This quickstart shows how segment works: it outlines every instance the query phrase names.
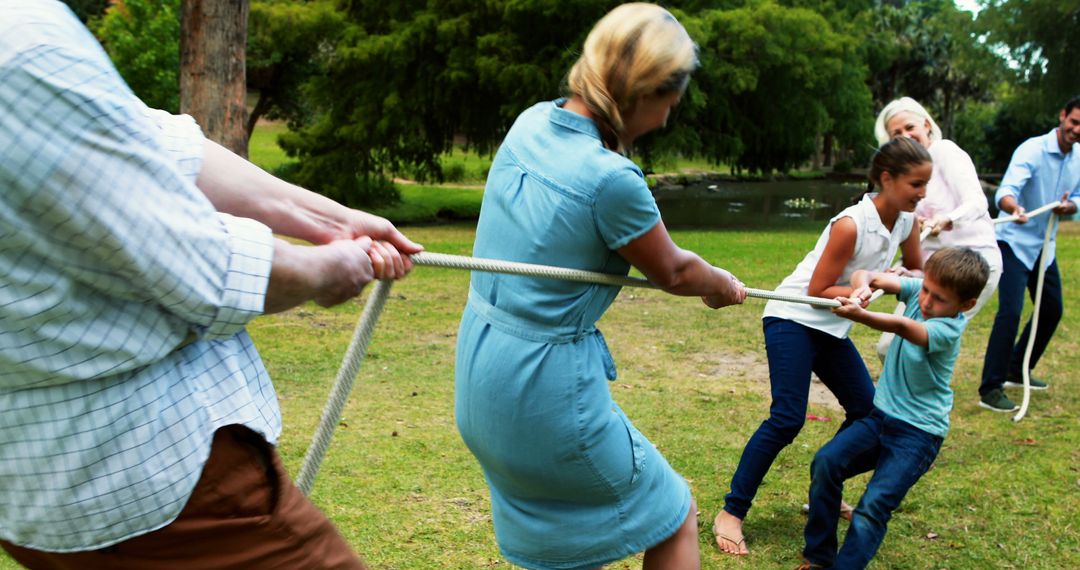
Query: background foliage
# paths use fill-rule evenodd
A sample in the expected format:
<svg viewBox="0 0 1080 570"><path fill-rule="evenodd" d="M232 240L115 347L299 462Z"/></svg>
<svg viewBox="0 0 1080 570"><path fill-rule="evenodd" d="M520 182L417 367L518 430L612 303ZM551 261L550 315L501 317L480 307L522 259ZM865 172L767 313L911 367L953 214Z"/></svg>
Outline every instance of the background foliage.
<svg viewBox="0 0 1080 570"><path fill-rule="evenodd" d="M876 111L896 96L911 95L929 108L947 135L969 151L982 171L1001 171L1019 141L1051 129L1061 104L1076 92L1080 60L1072 56L1080 45L1080 0L984 0L978 15L959 10L951 0L675 0L667 3L699 43L701 65L669 129L640 140L633 153L648 171L672 156L702 158L740 173L768 175L808 166L861 165L873 147L871 127ZM255 93L248 131L259 118L281 119L290 127L279 141L294 160L280 171L296 181L355 206L395 200L391 177L404 176L424 181L444 180L441 157L457 148L491 152L520 112L538 101L556 98L591 24L619 2L607 0L400 0L252 0L248 47L248 85ZM175 110L178 0L117 0L101 17L102 1L68 0L101 39L132 88L151 104Z"/></svg>
<svg viewBox="0 0 1080 570"><path fill-rule="evenodd" d="M89 27L101 41L128 84L149 106L167 110L176 113L179 109L180 21L179 16L180 0L125 0L111 4L102 16L91 16Z"/></svg>

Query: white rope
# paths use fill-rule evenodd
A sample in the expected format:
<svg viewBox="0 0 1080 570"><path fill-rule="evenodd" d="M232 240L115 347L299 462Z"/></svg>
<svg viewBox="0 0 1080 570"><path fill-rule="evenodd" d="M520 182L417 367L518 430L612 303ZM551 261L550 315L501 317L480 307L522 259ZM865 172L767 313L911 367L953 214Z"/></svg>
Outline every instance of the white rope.
<svg viewBox="0 0 1080 570"><path fill-rule="evenodd" d="M1047 252L1050 240L1053 234L1052 230L1055 226L1057 221L1057 213L1052 213L1048 221L1042 248L1042 252L1034 303L1034 311L1031 321L1031 331L1023 360L1023 369L1024 393L1021 407L1016 415L1012 418L1014 422L1020 421L1026 414L1030 400L1030 371L1028 367L1033 349L1039 310L1041 305L1045 271L1047 266ZM1051 211L1062 203L1056 200L1026 213L1026 216L1030 219ZM995 225L1005 223L1018 221L1020 215L1011 215L996 218L992 221Z"/></svg>
<svg viewBox="0 0 1080 570"><path fill-rule="evenodd" d="M1026 215L1029 219L1051 211L1062 203L1059 201L1049 203L1029 212L1026 212ZM1013 222L1019 219L1019 215L1009 215L1011 216L998 217L993 220L993 224L998 224L1010 222Z"/></svg>
<svg viewBox="0 0 1080 570"><path fill-rule="evenodd" d="M559 267L437 253L422 252L411 256L413 263L419 265L461 269L548 278L608 285L658 289L660 288L644 279ZM799 303L825 307L837 307L840 303L832 299L799 295L790 295L762 289L746 288L748 297Z"/></svg>
<svg viewBox="0 0 1080 570"><path fill-rule="evenodd" d="M310 494L316 476L353 385L379 317L383 309L393 282L387 280L378 282L367 301L343 360L314 435L311 445L305 455L296 483L300 490L306 495Z"/></svg>
<svg viewBox="0 0 1080 570"><path fill-rule="evenodd" d="M1024 386L1024 391L1022 403L1018 412L1012 419L1016 422L1021 421L1026 414L1030 401L1031 387L1030 370L1029 366L1036 336L1040 309L1043 293L1044 280L1049 258L1048 251L1050 241L1058 218L1056 213L1051 213L1046 227L1040 261L1030 332L1022 364L1022 374Z"/></svg>
<svg viewBox="0 0 1080 570"><path fill-rule="evenodd" d="M358 373L376 324L388 297L393 281L379 281L368 299L337 375L310 446L305 455L296 484L305 495L310 494L317 474ZM565 268L427 252L411 255L413 263L420 265L529 276L610 285L658 289L645 279ZM797 295L791 295L747 287L747 295L751 297L827 307L836 307L841 304L833 299ZM1025 394L1021 410L1013 420L1018 421L1023 417L1029 401L1030 385L1027 367L1036 328L1045 264L1045 259L1040 271L1036 301L1036 313L1032 322L1032 332L1024 362ZM1052 203L1028 213L1031 218L1052 209L1059 203ZM996 219L995 223L1014 221L1016 216ZM884 294L881 289L871 295L871 302ZM1049 227L1044 242L1044 250L1051 234ZM919 239L924 239L929 230L925 229ZM1051 217L1051 226L1057 218Z"/></svg>
<svg viewBox="0 0 1080 570"><path fill-rule="evenodd" d="M344 357L311 443L306 453L296 481L297 486L306 495L311 493L315 479L358 373L376 324L387 300L392 281L380 281L376 285L365 306ZM648 288L659 288L644 279L565 268L427 252L411 255L413 263L420 265L559 279L608 285ZM835 300L814 297L782 294L771 291L747 288L747 296L830 307L840 306Z"/></svg>

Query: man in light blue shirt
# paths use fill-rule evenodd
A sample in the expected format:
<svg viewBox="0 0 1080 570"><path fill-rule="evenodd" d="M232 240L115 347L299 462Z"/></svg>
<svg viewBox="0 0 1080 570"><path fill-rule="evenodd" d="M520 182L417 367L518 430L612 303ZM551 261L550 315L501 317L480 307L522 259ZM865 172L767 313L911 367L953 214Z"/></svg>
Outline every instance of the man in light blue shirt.
<svg viewBox="0 0 1080 570"><path fill-rule="evenodd" d="M1017 148L995 196L1001 216L1017 215L1021 218L1015 223L999 224L996 229L1003 260L1003 271L998 287L999 305L986 350L979 394L981 407L998 412L1011 412L1019 407L1005 395L1003 387L1022 387L1023 359L1031 332L1030 319L1017 341L1016 336L1023 308L1025 288L1034 300L1041 256L1047 256L1042 302L1029 366L1033 369L1044 352L1061 318L1063 306L1059 268L1054 258L1055 244L1054 237L1043 252L1043 242L1049 216L1027 219L1026 212L1055 201L1061 202L1054 210L1060 216L1077 212L1080 201L1080 95L1066 103L1059 116L1059 126L1047 134L1029 139ZM1031 389L1043 390L1049 388L1046 383L1031 377Z"/></svg>
<svg viewBox="0 0 1080 570"><path fill-rule="evenodd" d="M273 386L244 326L255 317L313 300L325 307L352 299L373 278L401 278L410 268L406 254L420 250L385 220L351 209L275 178L204 137L194 119L148 109L126 86L100 46L64 4L50 0L3 0L0 17L0 545L27 567L161 568L169 567L360 567L360 561L328 521L291 484L274 449L282 421ZM317 244L305 247L273 237L274 232ZM302 513L304 527L279 522Z"/></svg>

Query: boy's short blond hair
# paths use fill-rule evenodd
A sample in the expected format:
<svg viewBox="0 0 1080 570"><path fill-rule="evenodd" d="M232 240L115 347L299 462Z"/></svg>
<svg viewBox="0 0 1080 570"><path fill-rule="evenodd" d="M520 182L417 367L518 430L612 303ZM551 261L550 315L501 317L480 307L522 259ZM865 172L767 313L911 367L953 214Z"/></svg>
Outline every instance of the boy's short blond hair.
<svg viewBox="0 0 1080 570"><path fill-rule="evenodd" d="M989 264L982 256L970 248L966 247L947 247L933 253L924 267L925 273L933 278L940 285L954 292L962 302L978 298L988 279L990 271Z"/></svg>

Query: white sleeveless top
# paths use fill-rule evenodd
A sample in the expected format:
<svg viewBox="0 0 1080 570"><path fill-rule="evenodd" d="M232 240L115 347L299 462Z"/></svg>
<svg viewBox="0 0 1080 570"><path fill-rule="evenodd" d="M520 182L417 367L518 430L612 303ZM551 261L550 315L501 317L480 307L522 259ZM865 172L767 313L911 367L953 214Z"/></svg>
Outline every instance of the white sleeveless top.
<svg viewBox="0 0 1080 570"><path fill-rule="evenodd" d="M901 212L891 232L883 225L870 195L866 195L859 203L847 208L832 218L814 247L797 266L794 271L775 289L779 293L798 295L807 295L809 282L828 241L832 224L841 218L850 217L856 225L856 242L853 254L836 283L838 285L850 285L850 277L856 270L863 269L876 272L885 270L894 258L900 245L910 234L915 218L913 213ZM827 308L816 308L810 305L772 300L766 304L763 317L776 317L791 320L839 338L845 338L853 325L852 321L836 316Z"/></svg>

